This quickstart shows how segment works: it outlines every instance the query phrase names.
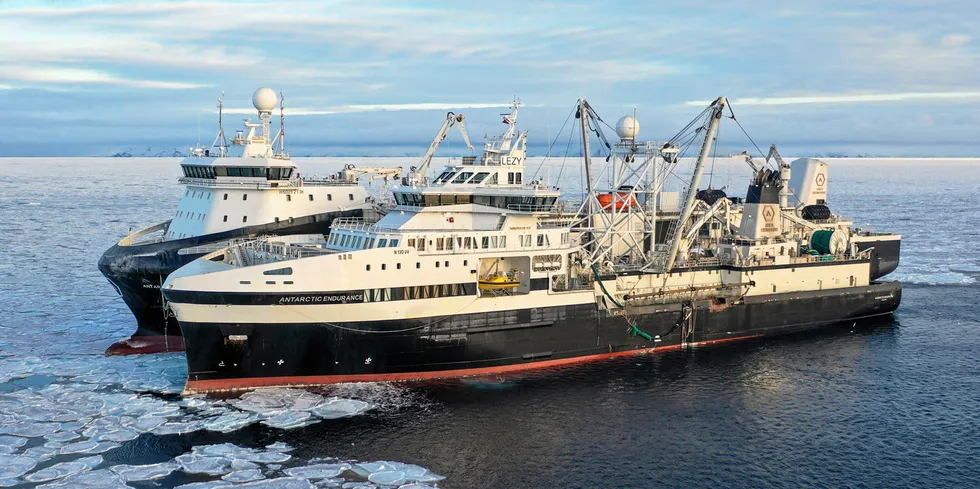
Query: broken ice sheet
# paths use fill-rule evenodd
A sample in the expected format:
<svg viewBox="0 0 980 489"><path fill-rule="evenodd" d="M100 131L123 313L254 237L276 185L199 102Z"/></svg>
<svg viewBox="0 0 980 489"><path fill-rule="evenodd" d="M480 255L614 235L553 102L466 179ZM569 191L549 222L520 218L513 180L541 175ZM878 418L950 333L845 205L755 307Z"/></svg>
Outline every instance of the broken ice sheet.
<svg viewBox="0 0 980 489"><path fill-rule="evenodd" d="M310 410L312 414L322 419L335 419L345 417L354 416L366 412L374 407L370 404L361 400L333 398L326 401Z"/></svg>
<svg viewBox="0 0 980 489"><path fill-rule="evenodd" d="M94 440L83 440L85 441L76 442L64 445L59 451L58 453L63 455L68 454L94 454L103 453L121 446L119 443L111 442L98 442Z"/></svg>
<svg viewBox="0 0 980 489"><path fill-rule="evenodd" d="M231 460L224 457L203 456L196 453L189 453L178 456L175 460L180 464L181 470L187 473L194 474L202 474L214 476L228 474L231 470Z"/></svg>
<svg viewBox="0 0 980 489"><path fill-rule="evenodd" d="M83 489L106 489L127 488L125 482L115 474L106 469L100 469L77 474L39 486L38 489L60 488Z"/></svg>
<svg viewBox="0 0 980 489"><path fill-rule="evenodd" d="M33 469L39 463L36 459L24 456L19 456L0 454L0 479L10 479L18 477L25 474Z"/></svg>
<svg viewBox="0 0 980 489"><path fill-rule="evenodd" d="M138 481L146 481L161 478L167 476L179 468L177 463L171 461L161 463L145 465L116 465L108 469L120 476L125 482Z"/></svg>
<svg viewBox="0 0 980 489"><path fill-rule="evenodd" d="M391 470L385 470L383 471L373 472L368 477L369 481L380 485L391 486L398 486L406 482L405 474L403 471Z"/></svg>
<svg viewBox="0 0 980 489"><path fill-rule="evenodd" d="M103 459L99 454L91 457L86 457L66 462L59 463L32 473L24 477L25 480L36 483L45 482L70 476L90 470L102 463Z"/></svg>
<svg viewBox="0 0 980 489"><path fill-rule="evenodd" d="M305 426L317 423L320 421L307 411L287 411L287 412L276 414L262 421L261 423L274 428L285 429L291 429Z"/></svg>
<svg viewBox="0 0 980 489"><path fill-rule="evenodd" d="M265 477L260 469L248 469L244 470L238 470L222 476L222 480L238 483L245 482L250 482L265 479Z"/></svg>
<svg viewBox="0 0 980 489"><path fill-rule="evenodd" d="M341 463L339 464L317 464L285 469L283 472L290 476L311 479L333 478L339 475L345 471L351 468L350 464Z"/></svg>
<svg viewBox="0 0 980 489"><path fill-rule="evenodd" d="M27 443L27 439L22 437L7 435L0 435L0 447L8 447L11 449L18 449Z"/></svg>
<svg viewBox="0 0 980 489"><path fill-rule="evenodd" d="M312 483L305 479L287 477L283 478L271 479L248 483L234 486L237 489L313 489L314 487Z"/></svg>
<svg viewBox="0 0 980 489"><path fill-rule="evenodd" d="M247 412L228 412L228 413L209 418L199 426L205 430L226 433L232 432L250 425L256 422L260 419L258 414Z"/></svg>

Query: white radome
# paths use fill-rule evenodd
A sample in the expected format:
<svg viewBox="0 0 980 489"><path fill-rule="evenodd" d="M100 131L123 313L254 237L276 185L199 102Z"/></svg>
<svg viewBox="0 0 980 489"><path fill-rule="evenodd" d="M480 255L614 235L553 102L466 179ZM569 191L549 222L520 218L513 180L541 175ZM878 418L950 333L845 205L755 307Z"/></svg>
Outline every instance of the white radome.
<svg viewBox="0 0 980 489"><path fill-rule="evenodd" d="M633 116L624 116L616 123L616 132L621 139L628 139L630 140L635 139L639 132L640 128L639 122Z"/></svg>
<svg viewBox="0 0 980 489"><path fill-rule="evenodd" d="M276 93L272 88L264 87L255 91L252 98L253 106L258 110L268 112L273 110L278 104L278 98Z"/></svg>

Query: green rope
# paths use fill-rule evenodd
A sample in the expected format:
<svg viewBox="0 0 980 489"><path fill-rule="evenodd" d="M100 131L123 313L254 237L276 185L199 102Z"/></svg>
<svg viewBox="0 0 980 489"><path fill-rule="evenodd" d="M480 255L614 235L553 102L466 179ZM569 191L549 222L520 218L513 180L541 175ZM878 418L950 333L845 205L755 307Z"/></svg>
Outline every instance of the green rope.
<svg viewBox="0 0 980 489"><path fill-rule="evenodd" d="M599 275L597 267L592 263L591 268L601 289L606 296L612 303L618 307L623 308L625 313L625 306L619 302L609 293ZM653 341L653 337L640 329L634 324L630 324L633 336L640 336L649 341ZM576 258L576 261L580 264L582 264L581 259Z"/></svg>

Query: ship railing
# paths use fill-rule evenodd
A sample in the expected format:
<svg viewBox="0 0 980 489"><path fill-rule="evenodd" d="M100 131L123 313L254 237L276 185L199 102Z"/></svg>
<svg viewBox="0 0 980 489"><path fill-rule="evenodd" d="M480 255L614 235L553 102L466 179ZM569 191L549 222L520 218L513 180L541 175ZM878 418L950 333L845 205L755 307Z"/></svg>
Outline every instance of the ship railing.
<svg viewBox="0 0 980 489"><path fill-rule="evenodd" d="M306 186L318 187L347 186L358 185L357 181L352 180L313 178L303 178L297 181L256 180L252 181L246 180L221 180L190 177L179 177L178 183L186 185L191 185L204 187L231 188L265 189L272 188L300 188Z"/></svg>
<svg viewBox="0 0 980 489"><path fill-rule="evenodd" d="M132 233L118 242L119 246L127 246L151 244L161 242L164 240L166 232L171 224L172 220L168 220L158 224Z"/></svg>
<svg viewBox="0 0 980 489"><path fill-rule="evenodd" d="M499 227L487 228L467 228L463 229L443 228L405 228L382 225L376 222L355 217L340 217L331 222L331 229L340 229L350 231L385 233L398 233L402 234L415 233L457 233L476 232L499 231Z"/></svg>

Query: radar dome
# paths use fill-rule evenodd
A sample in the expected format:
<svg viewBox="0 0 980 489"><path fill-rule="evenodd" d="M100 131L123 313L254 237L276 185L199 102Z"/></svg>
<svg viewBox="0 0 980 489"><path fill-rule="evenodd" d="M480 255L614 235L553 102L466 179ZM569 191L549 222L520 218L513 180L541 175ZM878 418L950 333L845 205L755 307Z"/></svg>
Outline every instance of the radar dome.
<svg viewBox="0 0 980 489"><path fill-rule="evenodd" d="M252 98L253 106L259 111L270 112L278 105L278 98L276 93L272 88L264 87L255 91Z"/></svg>
<svg viewBox="0 0 980 489"><path fill-rule="evenodd" d="M639 122L633 116L624 116L616 123L616 131L621 139L628 139L630 140L635 139L639 132L640 128Z"/></svg>

